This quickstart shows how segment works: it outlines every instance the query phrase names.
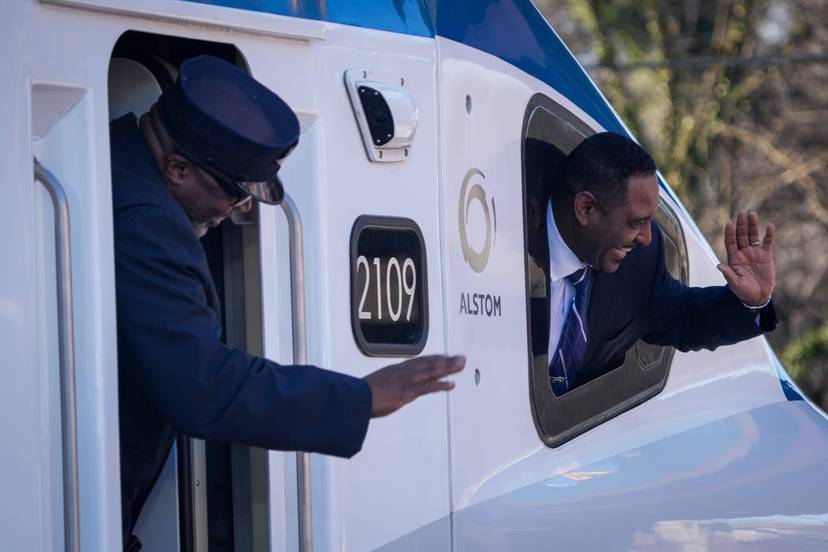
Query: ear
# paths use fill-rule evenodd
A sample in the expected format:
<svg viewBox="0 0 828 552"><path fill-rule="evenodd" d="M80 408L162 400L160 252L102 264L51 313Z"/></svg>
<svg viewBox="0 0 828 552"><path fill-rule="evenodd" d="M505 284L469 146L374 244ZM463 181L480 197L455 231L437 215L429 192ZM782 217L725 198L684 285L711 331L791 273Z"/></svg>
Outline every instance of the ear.
<svg viewBox="0 0 828 552"><path fill-rule="evenodd" d="M587 226L590 219L597 208L597 203L593 194L587 191L583 191L576 194L574 200L574 207L576 219L583 226Z"/></svg>
<svg viewBox="0 0 828 552"><path fill-rule="evenodd" d="M178 186L183 185L192 175L192 166L185 158L177 154L173 154L166 157L164 161L164 167L165 177L171 185Z"/></svg>

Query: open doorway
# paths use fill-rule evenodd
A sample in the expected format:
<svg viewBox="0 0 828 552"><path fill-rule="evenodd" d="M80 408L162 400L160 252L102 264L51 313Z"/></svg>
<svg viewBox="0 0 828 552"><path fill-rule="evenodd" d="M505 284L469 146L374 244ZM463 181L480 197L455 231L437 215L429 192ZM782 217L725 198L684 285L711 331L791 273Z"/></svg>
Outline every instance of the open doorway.
<svg viewBox="0 0 828 552"><path fill-rule="evenodd" d="M267 511L261 505L266 503L266 451L244 446L211 443L179 436L164 467L156 476L156 483L146 501L134 531L147 550L215 551L258 550L267 542ZM109 70L109 100L110 121L123 117L139 118L150 109L162 92L175 82L180 64L191 57L210 54L248 70L242 53L232 44L129 31L120 37L113 50ZM226 344L258 355L262 354L260 265L258 237L257 210L256 206L248 213L226 221L201 239L221 306L222 339Z"/></svg>

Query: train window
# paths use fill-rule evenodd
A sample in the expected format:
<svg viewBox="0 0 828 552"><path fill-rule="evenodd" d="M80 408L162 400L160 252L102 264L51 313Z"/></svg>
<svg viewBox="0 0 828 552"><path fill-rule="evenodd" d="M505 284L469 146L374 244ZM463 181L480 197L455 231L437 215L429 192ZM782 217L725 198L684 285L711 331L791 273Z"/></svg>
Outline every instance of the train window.
<svg viewBox="0 0 828 552"><path fill-rule="evenodd" d="M658 394L665 384L674 352L673 348L650 345L639 340L627 352L621 365L559 396L554 394L549 383L548 343L549 339L548 268L548 247L546 239L546 212L551 190L558 183L567 154L586 137L594 133L592 129L568 111L545 96L537 94L529 102L523 124L523 167L524 225L527 269L526 276L527 326L532 413L539 436L546 445L555 447ZM686 246L681 226L676 216L663 200L659 200L659 208L655 218L662 232L667 268L676 279L686 283L688 278Z"/></svg>
<svg viewBox="0 0 828 552"><path fill-rule="evenodd" d="M351 298L352 326L356 342L364 354L375 356L417 355L424 348L428 331L428 309L425 247L420 229L413 220L399 218L362 216L355 222L351 237Z"/></svg>

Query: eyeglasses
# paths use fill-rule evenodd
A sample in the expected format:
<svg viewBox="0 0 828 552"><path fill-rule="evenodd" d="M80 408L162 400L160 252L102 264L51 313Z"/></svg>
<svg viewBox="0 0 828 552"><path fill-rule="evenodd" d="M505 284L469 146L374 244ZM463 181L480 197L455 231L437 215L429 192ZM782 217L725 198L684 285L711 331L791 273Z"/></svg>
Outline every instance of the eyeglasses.
<svg viewBox="0 0 828 552"><path fill-rule="evenodd" d="M175 148L175 152L186 159L191 164L208 174L219 186L226 194L236 199L232 206L234 208L239 207L251 199L251 194L244 192L242 188L233 180L216 169L207 165L195 161L191 159L182 152Z"/></svg>
<svg viewBox="0 0 828 552"><path fill-rule="evenodd" d="M236 199L233 205L234 208L242 205L251 199L251 195L243 190L243 184L235 181L213 168L193 162L198 167L212 177L223 191L230 196Z"/></svg>
<svg viewBox="0 0 828 552"><path fill-rule="evenodd" d="M200 169L212 177L223 191L235 199L234 208L244 204L252 198L264 203L276 205L280 203L284 196L284 190L280 181L275 175L271 180L261 181L240 181L232 178L211 163L206 163L194 160L176 148L175 152L194 166ZM281 167L279 162L273 161L275 168L274 174L278 172Z"/></svg>

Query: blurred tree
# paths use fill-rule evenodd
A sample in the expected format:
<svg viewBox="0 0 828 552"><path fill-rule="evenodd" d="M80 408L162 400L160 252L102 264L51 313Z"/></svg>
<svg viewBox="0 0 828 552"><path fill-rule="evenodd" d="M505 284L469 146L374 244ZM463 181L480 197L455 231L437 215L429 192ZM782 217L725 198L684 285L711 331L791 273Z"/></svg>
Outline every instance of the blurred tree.
<svg viewBox="0 0 828 552"><path fill-rule="evenodd" d="M782 356L783 363L802 388L814 401L823 406L828 405L828 381L825 381L828 376L828 324L821 328L808 334L797 340L786 348Z"/></svg>
<svg viewBox="0 0 828 552"><path fill-rule="evenodd" d="M652 153L662 173L681 198L721 257L724 224L740 209L758 210L763 220L777 224L776 256L779 276L775 300L784 324L769 337L804 390L828 410L828 327L824 313L828 312L828 129L828 3L823 0L615 0L535 0L539 8L585 66L631 130Z"/></svg>

